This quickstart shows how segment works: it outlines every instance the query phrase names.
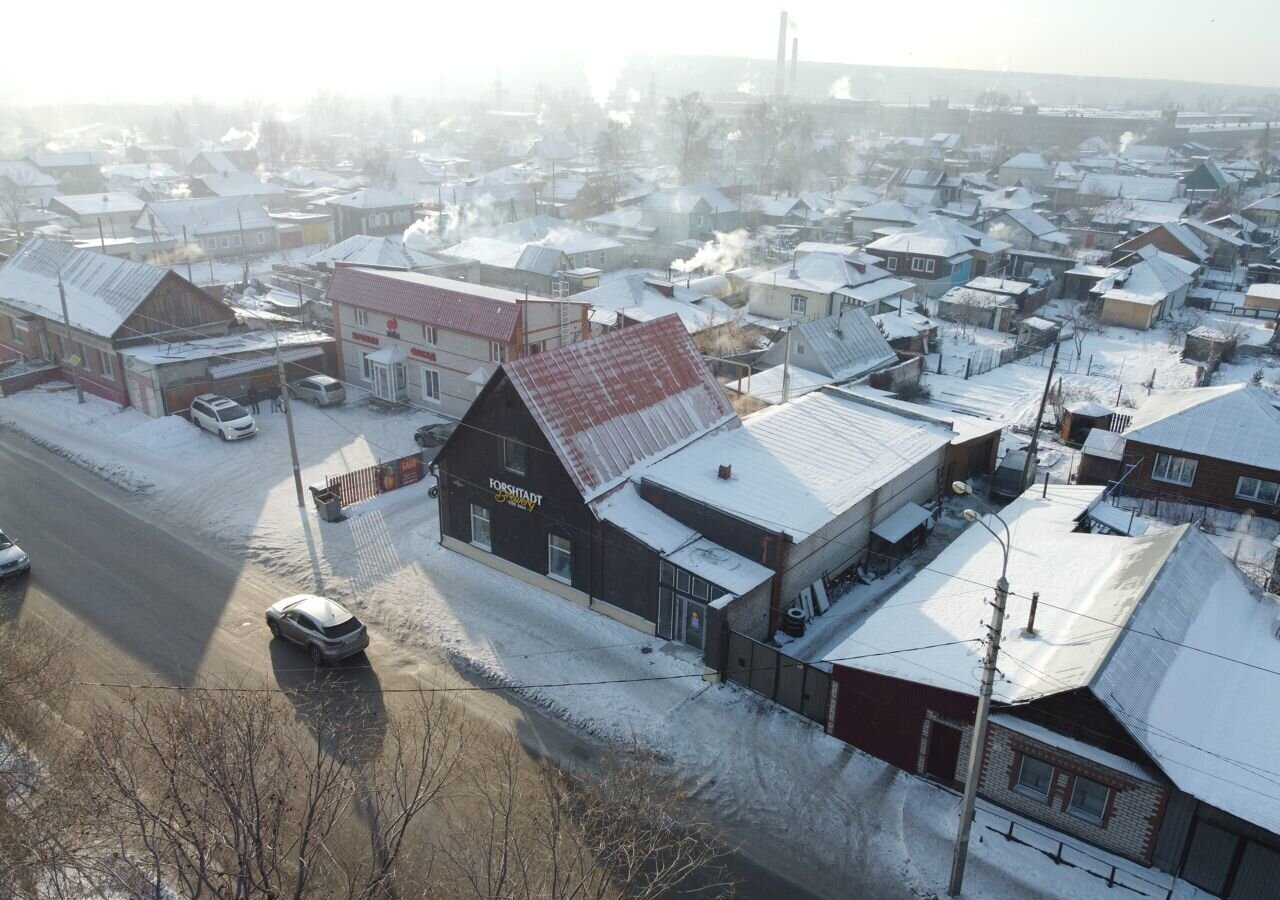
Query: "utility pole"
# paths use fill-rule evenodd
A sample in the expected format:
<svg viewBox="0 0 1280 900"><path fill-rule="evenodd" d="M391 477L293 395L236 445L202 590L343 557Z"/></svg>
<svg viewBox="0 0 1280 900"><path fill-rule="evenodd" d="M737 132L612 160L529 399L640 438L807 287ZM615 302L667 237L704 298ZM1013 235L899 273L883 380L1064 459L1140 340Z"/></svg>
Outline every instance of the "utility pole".
<svg viewBox="0 0 1280 900"><path fill-rule="evenodd" d="M1055 340L1053 353L1040 406L1037 415L1024 466L1019 493L1027 488L1034 477L1036 454L1038 446L1038 437L1052 384L1053 376L1057 364L1060 342Z"/></svg>
<svg viewBox="0 0 1280 900"><path fill-rule="evenodd" d="M194 284L192 268L190 248L188 243L187 230L186 224L182 226L183 241L183 254L186 260L186 264L188 273L188 281Z"/></svg>
<svg viewBox="0 0 1280 900"><path fill-rule="evenodd" d="M991 699L1008 593L1008 581L1003 573L997 582L993 613L983 665L983 672L971 742L967 773L948 894L953 897L961 893L974 810L988 723Z"/></svg>
<svg viewBox="0 0 1280 900"><path fill-rule="evenodd" d="M247 244L245 240L240 204L237 202L237 211L238 231L241 243L243 273L242 284L247 288L249 279L248 250Z"/></svg>
<svg viewBox="0 0 1280 900"><path fill-rule="evenodd" d="M64 285L59 270L58 277L58 287L65 331L65 341L64 352L69 349L72 343L71 338L71 328ZM73 362L72 367L73 379L76 390L78 404L84 404L84 394L79 375L79 364Z"/></svg>
<svg viewBox="0 0 1280 900"><path fill-rule="evenodd" d="M296 492L298 506L303 507L305 503L295 436L292 419L290 401L283 358L280 353L277 336L276 341L276 359L281 400L286 418L286 423L291 455L292 469Z"/></svg>

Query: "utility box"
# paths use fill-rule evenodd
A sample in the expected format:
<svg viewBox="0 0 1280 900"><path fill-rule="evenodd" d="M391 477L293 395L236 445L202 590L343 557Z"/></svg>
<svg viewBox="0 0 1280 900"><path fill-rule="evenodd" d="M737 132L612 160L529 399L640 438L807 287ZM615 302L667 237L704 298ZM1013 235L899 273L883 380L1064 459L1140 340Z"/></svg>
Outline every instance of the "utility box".
<svg viewBox="0 0 1280 900"><path fill-rule="evenodd" d="M318 516L325 522L337 522L343 520L342 505L340 497L330 490L312 492Z"/></svg>

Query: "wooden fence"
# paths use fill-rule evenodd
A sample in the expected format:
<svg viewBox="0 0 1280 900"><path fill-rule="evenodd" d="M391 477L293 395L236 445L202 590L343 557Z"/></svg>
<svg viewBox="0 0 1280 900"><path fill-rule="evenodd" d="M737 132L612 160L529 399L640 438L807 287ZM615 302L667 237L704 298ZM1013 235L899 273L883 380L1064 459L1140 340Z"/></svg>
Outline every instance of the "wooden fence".
<svg viewBox="0 0 1280 900"><path fill-rule="evenodd" d="M329 490L338 496L344 508L353 504L376 497L380 494L423 481L426 473L426 465L420 454L414 454L338 475L328 476L326 480Z"/></svg>

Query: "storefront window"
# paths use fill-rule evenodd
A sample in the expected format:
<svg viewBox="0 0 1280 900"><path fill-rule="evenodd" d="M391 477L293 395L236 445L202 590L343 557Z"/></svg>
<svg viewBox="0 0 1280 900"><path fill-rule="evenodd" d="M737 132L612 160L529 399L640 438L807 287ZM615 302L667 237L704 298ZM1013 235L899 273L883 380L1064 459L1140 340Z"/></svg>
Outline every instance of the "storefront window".
<svg viewBox="0 0 1280 900"><path fill-rule="evenodd" d="M706 617L708 601L722 596L727 592L713 584L664 560L660 564L660 582L658 604L657 632L660 637L681 641L700 650L705 642Z"/></svg>
<svg viewBox="0 0 1280 900"><path fill-rule="evenodd" d="M571 540L551 533L548 537L548 574L555 579L568 583L572 582L572 545Z"/></svg>
<svg viewBox="0 0 1280 900"><path fill-rule="evenodd" d="M487 551L491 550L491 526L489 510L473 503L470 508L471 512L471 543Z"/></svg>

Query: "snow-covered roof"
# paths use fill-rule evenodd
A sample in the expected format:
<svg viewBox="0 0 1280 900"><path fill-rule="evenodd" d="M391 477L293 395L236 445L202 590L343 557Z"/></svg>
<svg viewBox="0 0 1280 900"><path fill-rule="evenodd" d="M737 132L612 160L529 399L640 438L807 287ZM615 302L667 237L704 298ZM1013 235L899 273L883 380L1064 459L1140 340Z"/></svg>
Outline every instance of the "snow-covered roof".
<svg viewBox="0 0 1280 900"><path fill-rule="evenodd" d="M908 224L914 224L920 221L919 215L896 200L881 200L849 213L852 218Z"/></svg>
<svg viewBox="0 0 1280 900"><path fill-rule="evenodd" d="M1233 384L1162 392L1149 396L1135 413L1125 434L1126 439L1168 449L1280 471L1280 411L1273 405L1274 397L1263 389L1249 384Z"/></svg>
<svg viewBox="0 0 1280 900"><path fill-rule="evenodd" d="M650 193L641 201L640 206L644 209L663 212L685 214L692 212L702 201L710 210L720 213L736 212L739 206L716 187L703 185L701 186L688 186Z"/></svg>
<svg viewBox="0 0 1280 900"><path fill-rule="evenodd" d="M1050 164L1042 154L1034 152L1022 152L1010 158L1001 164L1000 168L1039 170L1046 170L1050 169Z"/></svg>
<svg viewBox="0 0 1280 900"><path fill-rule="evenodd" d="M997 253L1010 248L1010 244L954 221L936 216L932 216L911 227L883 237L868 245L867 250L873 253L878 251L930 256L952 259L977 251L988 253Z"/></svg>
<svg viewBox="0 0 1280 900"><path fill-rule="evenodd" d="M513 267L518 270L548 276L552 275L565 267L564 252L553 247L540 245L531 243L523 246Z"/></svg>
<svg viewBox="0 0 1280 900"><path fill-rule="evenodd" d="M1036 485L1000 513L1014 537L1008 556L1007 576L1011 586L1002 645L1003 677L995 683L994 698L998 703L1014 703L1088 685L1111 652L1121 631L1099 626L1098 620L1124 624L1140 601L1152 569L1176 539L1177 531L1137 540L1074 531L1080 518L1100 499L1103 486ZM974 523L963 532L921 571L862 621L826 657L832 662L861 655L865 658L839 664L976 696L981 665L984 610L1005 555L990 531ZM1042 596L1036 619L1036 635L1030 637L1012 623L1026 623L1033 590ZM963 642L929 649L867 657L869 653L951 642ZM1003 538L1003 527L988 515L990 527Z"/></svg>
<svg viewBox="0 0 1280 900"><path fill-rule="evenodd" d="M413 199L392 191L376 188L365 188L346 194L328 199L325 203L334 206L359 209L380 209L413 207L417 202Z"/></svg>
<svg viewBox="0 0 1280 900"><path fill-rule="evenodd" d="M62 309L58 286L59 274L65 289L68 314L72 326L86 332L104 337L112 337L166 276L169 270L76 248L70 244L32 237L0 267L0 302L45 318L62 321Z"/></svg>
<svg viewBox="0 0 1280 900"><path fill-rule="evenodd" d="M207 188L215 197L265 196L278 195L285 193L281 187L265 183L251 172L234 171L236 172L221 172L202 176L198 176L194 179Z"/></svg>
<svg viewBox="0 0 1280 900"><path fill-rule="evenodd" d="M632 537L660 553L672 552L694 541L698 536L697 532L671 517L643 499L634 483L626 482L593 502L591 507L597 518L612 524Z"/></svg>
<svg viewBox="0 0 1280 900"><path fill-rule="evenodd" d="M1082 454L1112 461L1122 461L1125 443L1124 435L1100 428L1091 428L1082 446Z"/></svg>
<svg viewBox="0 0 1280 900"><path fill-rule="evenodd" d="M1007 278L988 276L978 276L967 282L965 286L979 290L987 291L1014 297L1020 297L1028 293L1034 286L1029 282Z"/></svg>
<svg viewBox="0 0 1280 900"><path fill-rule="evenodd" d="M864 253L834 252L817 251L797 254L794 263L786 263L755 275L749 280L754 284L777 286L830 294L843 287L859 285L890 277L888 271L881 267L882 260Z"/></svg>
<svg viewBox="0 0 1280 900"><path fill-rule="evenodd" d="M56 196L52 201L65 208L77 216L100 214L129 213L138 213L146 206L143 201L132 194L124 192L103 192L98 193Z"/></svg>
<svg viewBox="0 0 1280 900"><path fill-rule="evenodd" d="M154 215L156 230L163 236L179 240L185 236L189 240L208 234L219 234L242 229L272 229L276 224L259 202L251 197L210 197L169 200L150 202L133 225L135 229L144 232L151 231L151 220Z"/></svg>
<svg viewBox="0 0 1280 900"><path fill-rule="evenodd" d="M675 551L664 554L664 558L674 565L687 570L740 597L773 578L774 572L761 564L731 551L705 538L699 539Z"/></svg>
<svg viewBox="0 0 1280 900"><path fill-rule="evenodd" d="M739 419L676 315L666 317L509 362L502 367L584 498L590 500L610 490L641 467L725 425L735 431Z"/></svg>
<svg viewBox="0 0 1280 900"><path fill-rule="evenodd" d="M1143 176L1113 175L1107 174L1087 174L1082 180L1078 188L1079 196L1124 198L1136 200L1168 201L1177 198L1181 192L1181 182L1175 178L1155 178Z"/></svg>
<svg viewBox="0 0 1280 900"><path fill-rule="evenodd" d="M820 390L749 416L740 427L708 435L642 472L642 478L771 531L783 530L798 544L823 526L950 442L952 435L946 428L866 406L836 392ZM720 465L732 466L731 478L723 479L717 475Z"/></svg>
<svg viewBox="0 0 1280 900"><path fill-rule="evenodd" d="M1016 302L1010 295L966 287L956 287L950 289L939 298L939 302L978 309L1012 308L1016 306Z"/></svg>
<svg viewBox="0 0 1280 900"><path fill-rule="evenodd" d="M1003 187L978 195L978 201L983 209L1002 209L1007 210L1028 208L1048 201L1048 196L1034 192L1021 185L1012 187Z"/></svg>
<svg viewBox="0 0 1280 900"><path fill-rule="evenodd" d="M21 161L6 161L0 162L0 179L6 180L21 189L56 188L58 183L56 179L43 172L30 162L23 160Z"/></svg>
<svg viewBox="0 0 1280 900"><path fill-rule="evenodd" d="M897 362L896 354L870 316L862 309L854 308L823 318L800 323L791 329L787 338L775 344L759 361L763 365L783 363L790 341L790 360L792 369L800 368L828 376L835 382L850 380Z"/></svg>
<svg viewBox="0 0 1280 900"><path fill-rule="evenodd" d="M886 277L856 285L842 287L833 292L833 296L847 297L858 301L864 304L869 304L901 295L914 289L915 285L909 281L892 277Z"/></svg>
<svg viewBox="0 0 1280 900"><path fill-rule="evenodd" d="M836 379L831 375L815 372L796 366L787 367L779 363L761 371L752 372L750 379L744 380L739 391L758 400L770 404L782 403L784 380L789 398L795 398L835 383ZM739 385L735 382L726 386L733 390L739 390Z"/></svg>
<svg viewBox="0 0 1280 900"><path fill-rule="evenodd" d="M606 282L598 287L574 295L574 301L590 303L593 307L621 313L634 322L643 322L673 314L679 317L688 333L693 334L734 319L737 311L720 300L687 287L682 283L669 283L638 273Z"/></svg>
<svg viewBox="0 0 1280 900"><path fill-rule="evenodd" d="M339 262L355 265L389 269L412 269L427 268L444 265L443 261L429 255L407 247L401 238L393 236L378 237L366 235L356 235L303 259L303 265L330 267Z"/></svg>
<svg viewBox="0 0 1280 900"><path fill-rule="evenodd" d="M1272 283L1263 283L1259 282L1249 286L1246 292L1246 296L1262 299L1275 300L1280 300L1280 284Z"/></svg>
<svg viewBox="0 0 1280 900"><path fill-rule="evenodd" d="M906 537L911 531L932 519L932 513L915 503L907 503L886 519L873 527L872 533L892 544L896 543Z"/></svg>
<svg viewBox="0 0 1280 900"><path fill-rule="evenodd" d="M1052 223L1037 211L1028 208L1013 208L1004 210L1002 215L1027 231L1036 238L1040 240L1065 246L1071 242L1069 236L1059 230L1057 226ZM998 229L1001 224L998 216L987 228L989 233Z"/></svg>
<svg viewBox="0 0 1280 900"><path fill-rule="evenodd" d="M876 315L872 317L888 341L913 338L936 327L934 323L926 317L911 310L904 310L900 313L895 311Z"/></svg>

